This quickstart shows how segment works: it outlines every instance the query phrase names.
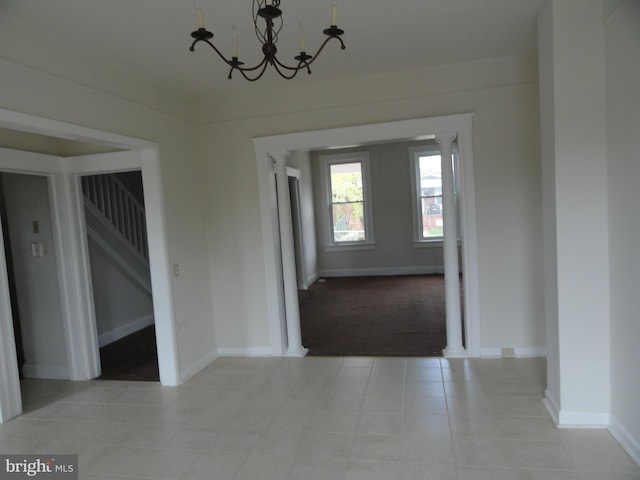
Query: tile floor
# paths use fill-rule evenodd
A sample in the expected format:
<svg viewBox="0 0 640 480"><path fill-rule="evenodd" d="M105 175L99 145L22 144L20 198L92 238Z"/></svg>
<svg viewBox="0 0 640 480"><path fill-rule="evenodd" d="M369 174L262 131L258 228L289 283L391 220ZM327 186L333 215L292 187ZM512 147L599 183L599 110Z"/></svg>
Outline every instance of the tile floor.
<svg viewBox="0 0 640 480"><path fill-rule="evenodd" d="M92 480L116 479L353 480L623 480L640 479L640 470L605 430L557 430L543 408L544 359L459 360L400 358L308 358L298 359L221 358L181 387L173 388L151 383L106 381L74 382L24 380L25 415L0 426L0 453L79 453L81 478Z"/></svg>

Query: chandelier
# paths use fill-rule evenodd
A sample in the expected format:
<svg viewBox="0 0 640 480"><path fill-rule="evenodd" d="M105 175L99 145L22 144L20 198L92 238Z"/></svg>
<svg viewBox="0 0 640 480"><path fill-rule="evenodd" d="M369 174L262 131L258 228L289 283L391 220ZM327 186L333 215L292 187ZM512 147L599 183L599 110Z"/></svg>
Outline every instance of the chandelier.
<svg viewBox="0 0 640 480"><path fill-rule="evenodd" d="M233 72L237 69L247 81L255 81L262 77L270 64L282 78L289 79L294 78L300 70L306 70L308 74L312 74L310 67L330 40L335 39L340 43L342 51L346 48L341 36L345 32L337 26L335 1L332 5L331 14L331 26L322 31L327 37L313 56L306 53L303 27L301 23L299 30L300 53L293 58L298 64L288 65L278 59L276 45L279 33L283 26L282 12L280 8L280 0L253 0L252 11L256 36L262 44L263 59L256 65L252 67L246 67L244 63L238 59L237 31L234 24L232 31L232 54L231 59L227 59L211 41L215 34L205 29L202 10L199 6L197 10L198 22L198 29L190 33L193 40L189 50L193 52L197 43L203 42L209 45L230 68L228 78L231 79ZM264 22L264 27L259 25L260 17Z"/></svg>

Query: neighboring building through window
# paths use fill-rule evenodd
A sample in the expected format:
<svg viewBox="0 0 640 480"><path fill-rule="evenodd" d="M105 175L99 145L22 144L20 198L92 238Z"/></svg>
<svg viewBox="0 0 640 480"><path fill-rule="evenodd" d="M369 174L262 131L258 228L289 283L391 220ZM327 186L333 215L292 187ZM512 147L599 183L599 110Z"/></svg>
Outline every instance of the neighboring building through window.
<svg viewBox="0 0 640 480"><path fill-rule="evenodd" d="M414 215L414 240L417 244L441 241L443 237L444 220L443 215L443 206L441 160L440 152L438 146L428 146L424 147L411 148L410 153ZM454 155L454 174L457 173Z"/></svg>
<svg viewBox="0 0 640 480"><path fill-rule="evenodd" d="M348 246L371 245L373 241L372 221L369 180L368 152L355 152L350 154L327 155L320 156L321 166L321 178L322 190L325 194L326 206L323 212L324 223L326 227L327 246Z"/></svg>

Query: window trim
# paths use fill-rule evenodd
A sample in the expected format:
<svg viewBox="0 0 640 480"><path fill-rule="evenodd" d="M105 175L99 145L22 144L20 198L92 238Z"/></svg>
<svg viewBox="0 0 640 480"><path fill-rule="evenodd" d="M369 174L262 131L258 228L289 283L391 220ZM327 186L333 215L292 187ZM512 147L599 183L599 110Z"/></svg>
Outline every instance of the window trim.
<svg viewBox="0 0 640 480"><path fill-rule="evenodd" d="M413 230L413 240L415 248L420 248L441 247L443 244L443 236L422 238L423 233L421 209L420 181L419 168L419 160L420 156L435 155L441 155L441 151L439 145L426 145L409 148L409 157L411 177L411 182ZM454 177L454 191L455 201L458 223L460 218L459 211L458 188L458 179ZM454 157L454 176L457 177L457 149L455 145L452 154ZM460 244L460 237L458 241Z"/></svg>
<svg viewBox="0 0 640 480"><path fill-rule="evenodd" d="M338 154L320 155L320 184L323 197L322 201L323 207L321 213L325 251L367 250L375 248L373 228L373 212L370 175L370 160L368 151L358 151ZM335 242L330 210L332 205L331 198L330 168L332 164L360 163L362 170L363 202L363 216L365 236L365 240L339 242Z"/></svg>

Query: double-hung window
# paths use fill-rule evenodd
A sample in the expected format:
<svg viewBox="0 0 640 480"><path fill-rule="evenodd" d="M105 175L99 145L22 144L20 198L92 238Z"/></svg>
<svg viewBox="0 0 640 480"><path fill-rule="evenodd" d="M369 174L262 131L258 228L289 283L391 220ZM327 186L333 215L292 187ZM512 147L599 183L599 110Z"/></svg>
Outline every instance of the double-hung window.
<svg viewBox="0 0 640 480"><path fill-rule="evenodd" d="M327 247L346 247L371 246L373 242L373 235L370 194L368 152L354 152L349 154L326 155L320 156L322 190L325 195L325 207L323 213Z"/></svg>
<svg viewBox="0 0 640 480"><path fill-rule="evenodd" d="M416 245L439 244L443 238L444 219L443 214L443 200L441 158L439 149L436 145L429 147L418 147L410 149L410 156L412 179L413 209L414 219L414 241ZM457 173L454 155L454 178ZM457 186L454 190L457 194Z"/></svg>

